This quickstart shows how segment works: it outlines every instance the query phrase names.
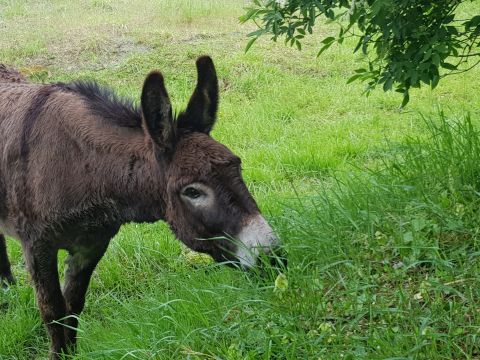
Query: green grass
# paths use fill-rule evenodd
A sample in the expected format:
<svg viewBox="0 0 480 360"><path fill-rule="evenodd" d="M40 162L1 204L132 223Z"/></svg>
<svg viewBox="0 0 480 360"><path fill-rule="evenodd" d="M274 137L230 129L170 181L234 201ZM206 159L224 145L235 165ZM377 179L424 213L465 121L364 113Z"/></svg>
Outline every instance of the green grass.
<svg viewBox="0 0 480 360"><path fill-rule="evenodd" d="M480 148L476 126L479 118L480 69L444 79L433 93L428 88L413 91L408 109L399 111L400 94L375 92L368 98L362 97L363 84L345 82L363 59L351 54L352 46L334 47L317 59L318 39L336 30L329 26L317 27L318 34L306 41L302 53L262 39L245 55L246 35L253 27L238 24L243 2L228 0L135 1L86 1L0 1L0 61L12 64L36 81L66 81L78 78L91 78L114 87L121 94L138 99L143 77L154 68L162 71L176 109L184 107L196 83L194 61L199 54L211 54L216 64L222 89L219 121L212 135L242 157L245 179L265 214L283 240L289 252L288 289L284 292L274 291L275 274L262 278L217 266L181 248L164 223L149 225L128 224L116 237L94 275L80 323L78 359L454 359L480 357L478 186ZM0 293L0 359L44 359L49 346L17 242L8 240L9 251L18 285ZM438 114L441 107L449 115Z"/></svg>

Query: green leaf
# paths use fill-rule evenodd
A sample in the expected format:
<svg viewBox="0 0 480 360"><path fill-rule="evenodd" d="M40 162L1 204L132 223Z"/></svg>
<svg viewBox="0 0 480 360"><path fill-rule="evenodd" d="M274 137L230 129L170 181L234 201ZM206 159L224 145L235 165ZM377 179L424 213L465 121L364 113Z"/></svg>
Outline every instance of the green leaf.
<svg viewBox="0 0 480 360"><path fill-rule="evenodd" d="M386 92L390 90L391 90L393 83L394 80L391 77L387 79L383 85L383 91Z"/></svg>
<svg viewBox="0 0 480 360"><path fill-rule="evenodd" d="M449 70L455 70L457 69L457 65L449 64L451 63L442 62L441 65L441 67L446 69Z"/></svg>
<svg viewBox="0 0 480 360"><path fill-rule="evenodd" d="M322 43L325 44L333 43L335 41L335 37L328 37L324 39L320 42Z"/></svg>
<svg viewBox="0 0 480 360"><path fill-rule="evenodd" d="M317 58L318 57L334 43L328 43L326 44L321 48L317 54Z"/></svg>
<svg viewBox="0 0 480 360"><path fill-rule="evenodd" d="M430 59L430 58L432 54L432 50L431 48L427 50L424 54L423 60L421 61L425 62Z"/></svg>
<svg viewBox="0 0 480 360"><path fill-rule="evenodd" d="M334 43L335 39L335 37L327 37L320 42L323 44L324 44L321 48L317 54L317 58L318 57Z"/></svg>
<svg viewBox="0 0 480 360"><path fill-rule="evenodd" d="M439 82L440 78L440 76L436 75L435 74L432 78L431 83L431 88L432 90L436 88Z"/></svg>
<svg viewBox="0 0 480 360"><path fill-rule="evenodd" d="M470 31L470 29L476 27L480 25L480 15L476 15L469 20L465 22L464 23L464 24L466 31Z"/></svg>
<svg viewBox="0 0 480 360"><path fill-rule="evenodd" d="M247 53L253 44L258 38L259 37L253 37L255 38L251 38L248 42L245 49L245 53Z"/></svg>
<svg viewBox="0 0 480 360"><path fill-rule="evenodd" d="M247 37L251 37L253 36L258 37L266 33L266 30L264 29L258 29L258 30L251 32L247 34Z"/></svg>
<svg viewBox="0 0 480 360"><path fill-rule="evenodd" d="M298 50L301 50L302 48L301 43L298 39L297 41L296 39L295 44Z"/></svg>
<svg viewBox="0 0 480 360"><path fill-rule="evenodd" d="M258 14L258 9L254 8L249 8L246 13L239 17L239 19L240 23L244 23L248 21L249 20L256 18Z"/></svg>
<svg viewBox="0 0 480 360"><path fill-rule="evenodd" d="M364 40L364 36L361 36L353 51L355 53L359 50L362 45Z"/></svg>
<svg viewBox="0 0 480 360"><path fill-rule="evenodd" d="M363 76L363 74L356 74L352 76L347 80L346 84L349 84L354 81Z"/></svg>

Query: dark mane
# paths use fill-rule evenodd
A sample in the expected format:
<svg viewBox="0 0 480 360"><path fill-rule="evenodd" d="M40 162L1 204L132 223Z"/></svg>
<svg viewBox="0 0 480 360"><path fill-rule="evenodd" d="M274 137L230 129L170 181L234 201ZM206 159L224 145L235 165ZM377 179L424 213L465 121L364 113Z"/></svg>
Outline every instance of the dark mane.
<svg viewBox="0 0 480 360"><path fill-rule="evenodd" d="M142 117L140 108L134 105L132 100L126 98L120 97L110 89L99 85L95 81L81 80L64 85L67 90L72 91L82 96L87 100L86 103L89 108L93 113L102 117L119 126L126 127L137 128L141 127L141 119Z"/></svg>

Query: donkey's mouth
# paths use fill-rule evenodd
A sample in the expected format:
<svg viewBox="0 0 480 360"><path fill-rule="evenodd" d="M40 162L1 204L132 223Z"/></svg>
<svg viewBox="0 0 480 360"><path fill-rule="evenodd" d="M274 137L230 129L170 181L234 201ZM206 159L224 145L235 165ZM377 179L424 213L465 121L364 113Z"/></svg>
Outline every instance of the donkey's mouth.
<svg viewBox="0 0 480 360"><path fill-rule="evenodd" d="M227 266L238 269L241 269L245 271L251 271L255 272L259 270L263 272L269 269L273 269L286 271L288 263L287 255L286 251L282 248L276 248L273 252L269 253L260 253L251 264L251 262L242 261L242 259L230 259L224 262Z"/></svg>
<svg viewBox="0 0 480 360"><path fill-rule="evenodd" d="M272 229L264 218L259 214L250 218L242 228L237 236L238 241L235 256L239 264L244 268L251 268L266 262L273 266L281 265L286 266L286 260L281 252L278 239ZM268 260L264 260L265 256Z"/></svg>

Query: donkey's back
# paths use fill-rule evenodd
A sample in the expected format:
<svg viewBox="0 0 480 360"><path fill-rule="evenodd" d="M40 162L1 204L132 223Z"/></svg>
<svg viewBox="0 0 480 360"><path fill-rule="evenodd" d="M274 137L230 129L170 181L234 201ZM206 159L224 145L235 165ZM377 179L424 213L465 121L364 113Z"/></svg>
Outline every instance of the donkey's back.
<svg viewBox="0 0 480 360"><path fill-rule="evenodd" d="M0 230L12 236L16 236L14 227L9 218L10 209L12 209L12 202L16 203L17 196L10 189L15 183L17 175L20 170L19 165L22 151L21 147L22 137L27 137L24 133L25 118L32 101L41 90L41 86L6 81L7 77L2 77L1 66L0 69Z"/></svg>
<svg viewBox="0 0 480 360"><path fill-rule="evenodd" d="M47 107L51 108L55 105L54 85L29 84L24 82L0 82L0 233L3 229L10 236L19 237L14 228L22 227L17 217L29 213L38 216L38 197L46 191L35 192L38 181L42 182L52 175L52 171L62 163L62 157L56 157L57 164L54 166L46 159L56 155L58 146L67 141L68 137L60 137L59 131L61 127L59 121L62 116L63 108L55 112L45 111ZM51 181L55 182L53 175Z"/></svg>
<svg viewBox="0 0 480 360"><path fill-rule="evenodd" d="M14 111L14 104L17 100L12 98L8 94L11 87L6 85L17 83L27 83L26 78L17 71L0 63L0 104L0 108L4 107L7 113ZM7 195L5 173L6 169L0 165L0 229L6 230L10 233L15 233L15 231L6 218L8 214ZM14 278L11 272L9 260L7 255L5 238L3 234L0 234L0 286L4 286L4 282L12 284L15 282ZM2 128L5 126L4 121L6 118L0 111L0 153L1 157L0 164L2 164L7 155L4 150L7 145L8 134L8 130ZM9 138L15 138L15 134Z"/></svg>
<svg viewBox="0 0 480 360"><path fill-rule="evenodd" d="M96 104L89 100L82 85L17 83L13 82L0 82L0 231L17 238L27 238L30 234L18 234L19 231L35 232L39 237L46 231L55 231L49 237L62 242L61 247L69 247L67 236L76 236L75 226L83 231L94 223L101 226L112 223L111 217L105 215L103 224L94 210L109 215L115 210L112 204L115 184L107 180L107 175L117 168L121 169L144 151L144 138L141 128L133 129L119 121L113 122L103 116L98 115ZM127 109L121 108L116 112L123 113ZM91 98L100 94L93 92ZM67 224L70 231L64 231Z"/></svg>
<svg viewBox="0 0 480 360"><path fill-rule="evenodd" d="M14 69L3 64L0 64L0 153L2 156L0 159L0 164L4 163L9 157L5 150L9 143L18 141L17 135L19 135L18 127L20 126L18 119L21 118L36 92L40 90L40 86L36 85L28 85L26 79L21 73ZM0 167L0 222L2 218L1 208L6 202L2 195L5 195L2 189L2 181L4 184L5 175Z"/></svg>
<svg viewBox="0 0 480 360"><path fill-rule="evenodd" d="M0 82L21 83L26 83L27 81L25 77L18 71L3 64L0 64Z"/></svg>

